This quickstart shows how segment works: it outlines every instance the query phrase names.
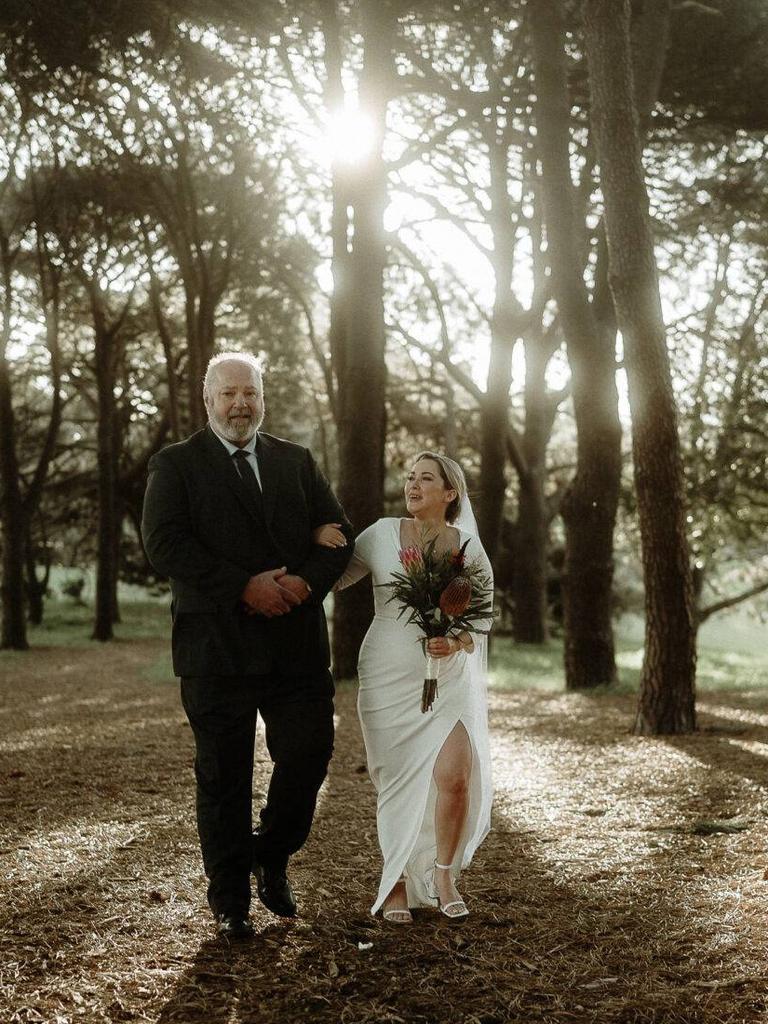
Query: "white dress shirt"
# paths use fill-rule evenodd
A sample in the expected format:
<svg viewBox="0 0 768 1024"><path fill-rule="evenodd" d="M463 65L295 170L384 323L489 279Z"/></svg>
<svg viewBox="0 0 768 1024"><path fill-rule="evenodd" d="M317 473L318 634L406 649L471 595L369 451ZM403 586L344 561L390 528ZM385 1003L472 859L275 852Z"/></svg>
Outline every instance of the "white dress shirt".
<svg viewBox="0 0 768 1024"><path fill-rule="evenodd" d="M249 463L254 472L260 488L261 488L261 480L258 462L255 452L255 448L258 440L258 432L251 438L243 448L233 444L228 440L220 435L212 426L211 428L216 436L226 448L231 458L236 451L242 450L246 452Z"/></svg>

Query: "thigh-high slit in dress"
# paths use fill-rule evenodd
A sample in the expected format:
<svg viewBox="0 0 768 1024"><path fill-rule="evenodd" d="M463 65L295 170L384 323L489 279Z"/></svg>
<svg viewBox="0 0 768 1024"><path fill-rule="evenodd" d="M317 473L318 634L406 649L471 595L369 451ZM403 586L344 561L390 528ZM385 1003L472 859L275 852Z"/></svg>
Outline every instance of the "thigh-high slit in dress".
<svg viewBox="0 0 768 1024"><path fill-rule="evenodd" d="M489 831L492 794L488 729L484 638L475 637L475 652L460 652L439 660L439 693L431 711L421 713L421 691L426 670L420 629L397 618L399 609L395 602L387 603L391 592L380 584L391 582L393 572L403 571L399 561L401 519L385 517L364 531L357 539L355 553L336 589L343 589L371 572L374 586L375 616L360 648L358 708L370 775L377 793L377 831L384 864L379 889L370 913L376 913L397 881L405 875L409 907L436 906L425 890L424 877L436 857L435 814L436 790L433 772L438 755L457 722L464 726L471 745L472 761L468 814L453 864L455 876L469 864L476 850ZM478 538L461 532L461 542L468 541L466 560L477 562L491 579L490 564ZM478 628L488 630L492 622L477 622Z"/></svg>

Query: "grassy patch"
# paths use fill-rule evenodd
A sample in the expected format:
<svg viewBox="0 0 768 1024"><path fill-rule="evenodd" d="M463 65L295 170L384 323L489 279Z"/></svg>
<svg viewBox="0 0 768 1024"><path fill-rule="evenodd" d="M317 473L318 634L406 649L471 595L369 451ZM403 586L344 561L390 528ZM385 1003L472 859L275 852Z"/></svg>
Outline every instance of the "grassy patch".
<svg viewBox="0 0 768 1024"><path fill-rule="evenodd" d="M77 604L70 600L51 599L46 602L44 621L41 626L28 626L28 641L31 647L79 647L93 644L92 636L94 613L92 606ZM121 622L115 624L114 633L117 641L161 637L167 634L170 628L170 614L168 608L154 600L125 602L121 607ZM0 657L5 658L19 656L19 652L2 651Z"/></svg>
<svg viewBox="0 0 768 1024"><path fill-rule="evenodd" d="M555 693L564 691L562 638L554 638L544 645L515 644L510 637L494 637L490 657L490 685L493 690L509 692L531 691ZM697 685L700 691L762 689L768 685L768 654L757 648L726 649L722 644L699 639ZM75 649L92 646L93 608L67 600L53 599L46 602L45 621L40 627L29 627L28 638L32 648L62 647ZM116 642L155 638L170 638L170 616L168 605L157 600L123 601L121 608L122 621L114 626ZM638 689L643 657L643 645L636 631L623 634L620 627L616 636L617 658L620 680L615 686L593 691L620 694L634 693ZM169 644L167 651L144 669L144 677L153 683L173 680ZM19 652L0 651L0 663L25 656Z"/></svg>
<svg viewBox="0 0 768 1024"><path fill-rule="evenodd" d="M768 653L762 654L754 652L728 651L700 644L697 677L698 687L704 690L741 690L763 688L768 684Z"/></svg>
<svg viewBox="0 0 768 1024"><path fill-rule="evenodd" d="M552 639L545 645L515 644L510 637L494 637L492 642L489 663L490 687L495 690L514 691L536 690L544 692L558 692L564 689L563 674L563 641Z"/></svg>
<svg viewBox="0 0 768 1024"><path fill-rule="evenodd" d="M495 690L514 692L533 690L541 692L559 692L564 690L563 657L563 644L561 639L553 639L544 645L515 644L509 637L494 638L490 660L490 687ZM751 650L725 650L720 646L700 641L698 648L697 686L700 691L760 689L768 685L768 654ZM615 694L636 692L639 684L643 655L643 643L619 634L616 641L619 682L614 686L600 689Z"/></svg>

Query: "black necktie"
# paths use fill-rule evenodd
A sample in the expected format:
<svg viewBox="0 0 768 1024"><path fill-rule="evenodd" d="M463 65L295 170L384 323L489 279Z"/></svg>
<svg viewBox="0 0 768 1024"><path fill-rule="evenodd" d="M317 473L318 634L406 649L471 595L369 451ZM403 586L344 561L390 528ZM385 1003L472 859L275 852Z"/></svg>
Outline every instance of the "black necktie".
<svg viewBox="0 0 768 1024"><path fill-rule="evenodd" d="M252 465L248 457L248 453L244 449L239 449L233 453L233 458L238 472L255 505L259 507L263 505L261 489Z"/></svg>

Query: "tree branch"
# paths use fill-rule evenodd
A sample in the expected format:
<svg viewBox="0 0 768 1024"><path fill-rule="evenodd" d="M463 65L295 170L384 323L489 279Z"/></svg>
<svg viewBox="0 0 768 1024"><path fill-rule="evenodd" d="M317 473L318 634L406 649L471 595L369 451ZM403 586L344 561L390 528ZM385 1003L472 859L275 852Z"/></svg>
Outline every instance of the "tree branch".
<svg viewBox="0 0 768 1024"><path fill-rule="evenodd" d="M697 622L700 625L712 615L723 610L734 606L760 594L768 590L768 579L755 586L738 594L714 603L697 611Z"/></svg>

